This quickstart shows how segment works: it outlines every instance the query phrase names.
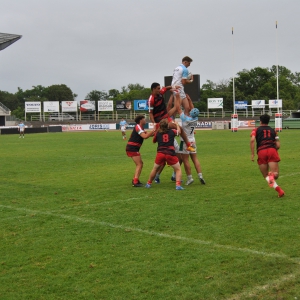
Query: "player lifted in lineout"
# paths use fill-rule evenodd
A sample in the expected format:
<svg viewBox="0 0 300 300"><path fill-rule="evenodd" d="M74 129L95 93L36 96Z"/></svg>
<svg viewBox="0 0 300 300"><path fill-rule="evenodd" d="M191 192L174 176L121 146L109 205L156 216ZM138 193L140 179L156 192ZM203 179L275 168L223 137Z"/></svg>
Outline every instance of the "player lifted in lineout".
<svg viewBox="0 0 300 300"><path fill-rule="evenodd" d="M181 136L187 146L188 151L194 151L193 145L189 142L185 133L178 124L175 123L170 116L175 112L175 110L168 113L166 106L164 102L164 98L163 96L167 90L173 91L172 86L169 86L161 88L159 83L154 82L151 86L151 95L148 100L149 114L150 119L153 124L154 122L154 128L157 130L159 127L159 122L163 119L167 119L169 128L178 130L178 132Z"/></svg>
<svg viewBox="0 0 300 300"><path fill-rule="evenodd" d="M184 85L189 84L193 82L193 75L189 72L187 68L188 68L193 60L188 56L184 56L182 60L182 64L175 68L173 72L172 82L171 85L174 89L173 94L179 101L180 99L180 103L184 108L184 112L187 116L188 115L190 110L189 108L189 104L184 90Z"/></svg>
<svg viewBox="0 0 300 300"><path fill-rule="evenodd" d="M197 156L197 150L195 138L195 130L196 124L198 120L199 110L195 108L190 97L186 94L187 99L189 104L189 112L187 116L182 110L180 103L177 98L174 105L178 113L182 122L182 129L186 134L189 141L194 145L195 151L193 152L188 151L186 145L183 140L181 140L178 153L181 154L181 157L187 176L186 186L192 184L194 181L191 170L191 166L189 162L189 157L191 157L192 161L197 172L198 177L202 185L206 183L203 177L202 170L200 163ZM171 96L168 104L170 107L170 102L173 102L174 98L175 97Z"/></svg>

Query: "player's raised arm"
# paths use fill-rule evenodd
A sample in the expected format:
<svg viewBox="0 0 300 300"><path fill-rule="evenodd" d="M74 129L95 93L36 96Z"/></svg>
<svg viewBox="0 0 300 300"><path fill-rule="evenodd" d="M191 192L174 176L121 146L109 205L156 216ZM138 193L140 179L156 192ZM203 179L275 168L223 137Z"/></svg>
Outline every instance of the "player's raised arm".
<svg viewBox="0 0 300 300"><path fill-rule="evenodd" d="M186 93L186 97L188 101L190 111L191 110L195 107L194 106L193 103L189 95L187 94Z"/></svg>

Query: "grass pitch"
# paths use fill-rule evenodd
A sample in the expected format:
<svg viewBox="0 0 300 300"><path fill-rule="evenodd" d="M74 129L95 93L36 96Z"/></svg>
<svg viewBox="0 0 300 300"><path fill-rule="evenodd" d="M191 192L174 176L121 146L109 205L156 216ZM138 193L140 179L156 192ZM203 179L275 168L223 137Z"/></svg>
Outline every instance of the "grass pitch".
<svg viewBox="0 0 300 300"><path fill-rule="evenodd" d="M1 299L198 299L300 299L300 247L299 230L300 226L299 153L299 130L285 130L280 134L281 146L280 178L277 182L286 191L286 196L280 199L261 176L256 163L250 161L249 130L242 130L236 133L221 131L198 131L196 135L198 153L207 185L201 185L193 169L194 183L182 191L176 191L174 182L170 180L172 169L166 167L161 176L161 184L154 184L151 189L130 187L135 166L125 153L125 145L120 132L96 132L31 134L20 140L17 135L0 135L0 185L1 197L0 289ZM146 184L156 153L156 147L150 139L145 141L141 149L144 167L140 180Z"/></svg>

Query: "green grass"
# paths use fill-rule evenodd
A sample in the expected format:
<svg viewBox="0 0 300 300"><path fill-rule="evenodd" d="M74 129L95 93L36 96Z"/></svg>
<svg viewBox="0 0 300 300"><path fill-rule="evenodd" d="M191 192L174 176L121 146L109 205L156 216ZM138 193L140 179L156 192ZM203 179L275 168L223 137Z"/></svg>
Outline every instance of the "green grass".
<svg viewBox="0 0 300 300"><path fill-rule="evenodd" d="M97 132L30 134L21 139L14 135L0 135L0 217L0 275L0 299L202 299L300 299L300 245L299 230L300 226L299 153L300 130L285 130L280 134L281 146L280 178L278 182L287 194L280 200L274 190L270 189L258 170L258 165L250 161L249 136L251 131L241 130L236 133L209 130L197 132L196 136L199 155L206 183L204 187L197 180L183 191L176 191L174 183L170 179L172 170L166 167L161 176L161 185L154 184L151 189L130 187L135 166L125 153L125 144L119 131L109 132ZM145 183L152 168L157 146L147 139L141 149L144 167L140 180ZM194 179L198 178L193 170Z"/></svg>

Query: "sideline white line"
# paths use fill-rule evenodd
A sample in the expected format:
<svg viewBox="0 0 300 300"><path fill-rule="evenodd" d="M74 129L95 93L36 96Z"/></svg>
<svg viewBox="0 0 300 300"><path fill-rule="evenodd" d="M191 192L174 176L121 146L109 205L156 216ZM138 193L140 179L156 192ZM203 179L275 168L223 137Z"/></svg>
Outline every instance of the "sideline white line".
<svg viewBox="0 0 300 300"><path fill-rule="evenodd" d="M293 173L284 175L281 176L280 174L279 179L287 177L291 177L297 175L299 175L300 173L300 172L295 172L297 173Z"/></svg>
<svg viewBox="0 0 300 300"><path fill-rule="evenodd" d="M247 298L257 296L258 293L262 291L266 291L276 287L281 284L287 282L295 280L298 275L300 275L300 271L287 275L282 276L281 278L270 281L266 284L264 285L258 286L248 289L241 293L233 295L226 299L227 300L238 300Z"/></svg>
<svg viewBox="0 0 300 300"><path fill-rule="evenodd" d="M139 197L131 198L120 200L107 201L96 203L91 204L87 203L84 203L76 204L76 201L75 204L71 207L67 207L63 208L64 211L78 208L83 207L87 208L88 207L92 207L99 206L107 204L116 203L128 202L129 201L138 200L142 199L149 198L149 196L142 196L144 197ZM55 212L63 210L61 209L59 210L52 210L49 212Z"/></svg>
<svg viewBox="0 0 300 300"><path fill-rule="evenodd" d="M211 241L207 241L190 238L163 233L152 231L126 226L113 224L111 223L82 218L80 217L72 216L61 214L56 214L49 211L42 211L16 207L3 205L0 205L0 207L8 209L26 212L30 214L38 214L51 216L64 219L85 223L95 224L97 225L130 231L142 233L149 235L187 242L196 244L205 245L209 245L216 248L224 249L241 252L268 257L281 258L286 259L295 263L300 264L300 258L291 258L285 254L271 253L249 249L219 244L217 244Z"/></svg>

